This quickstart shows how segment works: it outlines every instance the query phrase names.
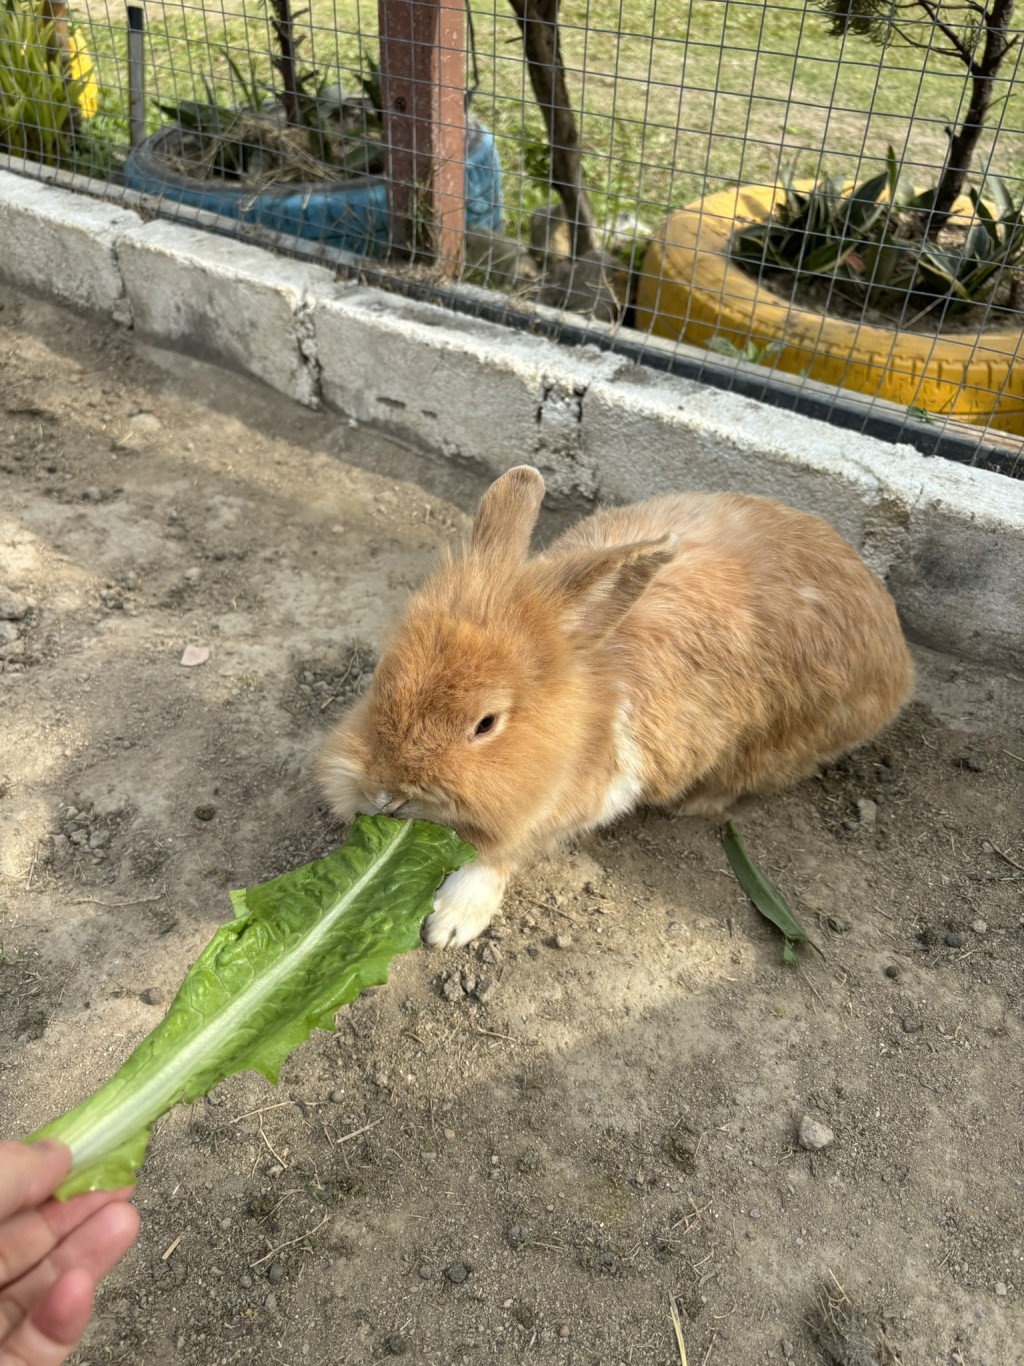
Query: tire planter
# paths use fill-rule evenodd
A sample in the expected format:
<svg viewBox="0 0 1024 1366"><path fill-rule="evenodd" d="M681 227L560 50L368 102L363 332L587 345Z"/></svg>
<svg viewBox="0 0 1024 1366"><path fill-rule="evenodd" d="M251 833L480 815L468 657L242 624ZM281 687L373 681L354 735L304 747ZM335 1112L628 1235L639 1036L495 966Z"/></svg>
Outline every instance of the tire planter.
<svg viewBox="0 0 1024 1366"><path fill-rule="evenodd" d="M827 317L783 301L730 262L728 245L736 225L767 219L782 189L774 187L746 186L716 193L672 214L647 251L637 288L636 327L704 347L715 337L727 339L741 349L751 340L758 345L780 344L770 363L781 370L930 412L1024 436L1024 337L1020 328L983 332L942 333L932 336Z"/></svg>
<svg viewBox="0 0 1024 1366"><path fill-rule="evenodd" d="M343 181L279 185L255 193L253 187L188 177L171 170L166 161L183 133L178 125L167 126L146 139L131 151L123 170L125 184L131 189L160 197L165 202L184 204L248 224L256 224L282 234L314 240L335 248L370 257L387 245L386 181L381 176L365 176ZM503 222L500 166L492 134L475 120L467 120L465 188L467 226L499 230Z"/></svg>

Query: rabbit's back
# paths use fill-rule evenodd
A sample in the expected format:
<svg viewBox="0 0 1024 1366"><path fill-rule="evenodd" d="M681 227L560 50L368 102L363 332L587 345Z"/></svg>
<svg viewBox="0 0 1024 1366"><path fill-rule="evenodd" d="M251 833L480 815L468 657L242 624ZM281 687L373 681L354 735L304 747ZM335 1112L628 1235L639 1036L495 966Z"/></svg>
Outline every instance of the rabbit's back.
<svg viewBox="0 0 1024 1366"><path fill-rule="evenodd" d="M634 506L602 510L567 532L550 551L658 538L672 532L677 538L676 552L625 618L607 647L626 680L631 732L646 753L651 777L645 796L658 802L704 792L713 808L719 797L780 788L874 734L897 713L909 693L914 672L890 595L850 546L823 520L768 499L732 494L682 494L659 497Z"/></svg>

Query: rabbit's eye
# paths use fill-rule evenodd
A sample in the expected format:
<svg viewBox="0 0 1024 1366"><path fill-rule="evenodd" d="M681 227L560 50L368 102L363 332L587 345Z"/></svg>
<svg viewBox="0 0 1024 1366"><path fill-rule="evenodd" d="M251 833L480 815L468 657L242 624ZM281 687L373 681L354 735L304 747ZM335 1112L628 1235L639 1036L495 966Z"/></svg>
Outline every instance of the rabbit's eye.
<svg viewBox="0 0 1024 1366"><path fill-rule="evenodd" d="M474 734L476 736L484 735L492 730L496 722L496 717L493 715L487 715L482 718L475 727Z"/></svg>

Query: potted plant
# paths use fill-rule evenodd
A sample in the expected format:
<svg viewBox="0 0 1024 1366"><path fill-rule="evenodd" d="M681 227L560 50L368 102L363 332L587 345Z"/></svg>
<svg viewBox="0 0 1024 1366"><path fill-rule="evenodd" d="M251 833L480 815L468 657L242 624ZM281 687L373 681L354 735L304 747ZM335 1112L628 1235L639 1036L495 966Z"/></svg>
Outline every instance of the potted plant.
<svg viewBox="0 0 1024 1366"><path fill-rule="evenodd" d="M160 108L173 121L143 141L129 155L123 171L128 187L225 217L364 255L378 254L389 243L379 81L374 63L368 60L360 95L351 95L299 67L298 50L302 37L295 34L289 0L273 0L272 24L278 51L271 57L278 78L276 90L261 84L253 65L244 73L229 54L225 54L243 98L238 107L225 107L208 87L206 102L190 101ZM467 227L499 228L502 216L500 168L491 133L473 118L467 118L465 185Z"/></svg>
<svg viewBox="0 0 1024 1366"><path fill-rule="evenodd" d="M933 187L906 185L891 147L883 171L856 187L824 176L817 182L743 186L716 193L672 214L651 243L638 287L637 326L697 345L766 348L778 368L920 409L1024 435L1024 357L1022 353L1020 268L1024 263L1024 204L1014 202L998 178L989 176L981 190L963 191L1001 64L1015 42L1007 34L1015 0L953 0L943 8L933 0L900 0L882 16L877 0L822 0L837 33L854 32L888 42L894 34L919 47L927 44L900 26L907 10L919 8L947 47L938 49L962 62L971 86L961 126L950 128L946 159Z"/></svg>

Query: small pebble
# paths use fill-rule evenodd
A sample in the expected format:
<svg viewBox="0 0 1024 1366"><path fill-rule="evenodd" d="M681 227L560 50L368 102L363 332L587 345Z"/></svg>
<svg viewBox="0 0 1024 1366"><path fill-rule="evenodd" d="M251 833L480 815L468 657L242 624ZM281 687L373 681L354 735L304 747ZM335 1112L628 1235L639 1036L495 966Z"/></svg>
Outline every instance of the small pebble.
<svg viewBox="0 0 1024 1366"><path fill-rule="evenodd" d="M905 1017L902 1021L902 1028L904 1033L910 1034L919 1033L922 1027L920 1023L911 1017Z"/></svg>
<svg viewBox="0 0 1024 1366"><path fill-rule="evenodd" d="M465 995L462 984L456 974L447 974L442 981L441 988L441 994L448 1001L453 1004L463 1001Z"/></svg>
<svg viewBox="0 0 1024 1366"><path fill-rule="evenodd" d="M759 1208L755 1207L748 1210L748 1217L753 1220L759 1220L761 1217L761 1212ZM828 1131L831 1139L832 1136L830 1131ZM817 1145L821 1147L825 1145ZM820 1128L824 1126L817 1126Z"/></svg>
<svg viewBox="0 0 1024 1366"><path fill-rule="evenodd" d="M249 1289L252 1287L253 1283L252 1277L247 1274L243 1274L239 1279L239 1286L244 1289Z"/></svg>
<svg viewBox="0 0 1024 1366"><path fill-rule="evenodd" d="M332 1103L339 1104L343 1102L345 1098L345 1092L342 1090L335 1090L330 1093L329 1099Z"/></svg>
<svg viewBox="0 0 1024 1366"><path fill-rule="evenodd" d="M946 945L951 948L959 948L963 946L964 942L964 935L958 932L950 932L945 935L944 941Z"/></svg>
<svg viewBox="0 0 1024 1366"><path fill-rule="evenodd" d="M807 1151L819 1151L835 1140L835 1136L833 1131L827 1126L805 1115L800 1121L799 1132L799 1144Z"/></svg>
<svg viewBox="0 0 1024 1366"><path fill-rule="evenodd" d="M150 412L143 411L135 414L129 419L129 425L134 433L152 435L160 431L162 427L160 420Z"/></svg>
<svg viewBox="0 0 1024 1366"><path fill-rule="evenodd" d="M216 813L216 807L211 804L202 804L195 807L194 812L196 819L206 822L211 821L214 817Z"/></svg>
<svg viewBox="0 0 1024 1366"><path fill-rule="evenodd" d="M453 1129L447 1128L443 1131L446 1140L451 1141L456 1138L456 1133Z"/></svg>
<svg viewBox="0 0 1024 1366"><path fill-rule="evenodd" d="M11 621L20 621L26 616L29 608L28 600L23 597L4 588L0 587L0 620Z"/></svg>
<svg viewBox="0 0 1024 1366"><path fill-rule="evenodd" d="M434 1279L434 1274L432 1269L429 1266L423 1265L419 1267L418 1274L421 1279L425 1281L429 1281Z"/></svg>
<svg viewBox="0 0 1024 1366"><path fill-rule="evenodd" d="M1005 1297L1007 1294L1007 1287L1005 1283L1000 1281L995 1284L994 1289L996 1296L1001 1297Z"/></svg>
<svg viewBox="0 0 1024 1366"><path fill-rule="evenodd" d="M886 977L896 981L899 977L899 969L895 964L890 964L885 968L884 973Z"/></svg>
<svg viewBox="0 0 1024 1366"><path fill-rule="evenodd" d="M264 1304L266 1309L272 1313L277 1311L277 1297L272 1291L265 1297Z"/></svg>
<svg viewBox="0 0 1024 1366"><path fill-rule="evenodd" d="M275 1261L270 1264L267 1274L268 1281L273 1285L278 1285L282 1283L286 1276L286 1271L284 1265Z"/></svg>
<svg viewBox="0 0 1024 1366"><path fill-rule="evenodd" d="M458 1285L463 1283L468 1279L469 1272L466 1266L460 1262L453 1262L446 1267L444 1273L446 1278L450 1283Z"/></svg>
<svg viewBox="0 0 1024 1366"><path fill-rule="evenodd" d="M192 567L184 572L184 580L190 584L196 584L202 579L202 572L200 568L196 567Z"/></svg>
<svg viewBox="0 0 1024 1366"><path fill-rule="evenodd" d="M0 619L0 646L13 644L19 637L19 631L17 626L11 621Z"/></svg>
<svg viewBox="0 0 1024 1366"><path fill-rule="evenodd" d="M571 947L573 943L572 935L568 933L558 933L555 937L555 946L559 949L567 949Z"/></svg>
<svg viewBox="0 0 1024 1366"><path fill-rule="evenodd" d="M148 987L140 993L140 1001L146 1005L155 1006L162 1004L166 998L163 990L157 987Z"/></svg>
<svg viewBox="0 0 1024 1366"><path fill-rule="evenodd" d="M569 1339L570 1335L570 1330L569 1326L564 1324L559 1327L558 1333L559 1339L564 1341Z"/></svg>
<svg viewBox="0 0 1024 1366"><path fill-rule="evenodd" d="M865 798L857 799L856 806L860 823L866 827L875 826L877 814L877 805L873 800Z"/></svg>
<svg viewBox="0 0 1024 1366"><path fill-rule="evenodd" d="M979 919L972 922L971 928L973 932L980 935L986 933L988 929L987 922L982 919Z"/></svg>
<svg viewBox="0 0 1024 1366"><path fill-rule="evenodd" d="M967 754L962 757L960 761L962 767L972 772L980 773L985 771L987 766L987 761L979 755L973 754Z"/></svg>

